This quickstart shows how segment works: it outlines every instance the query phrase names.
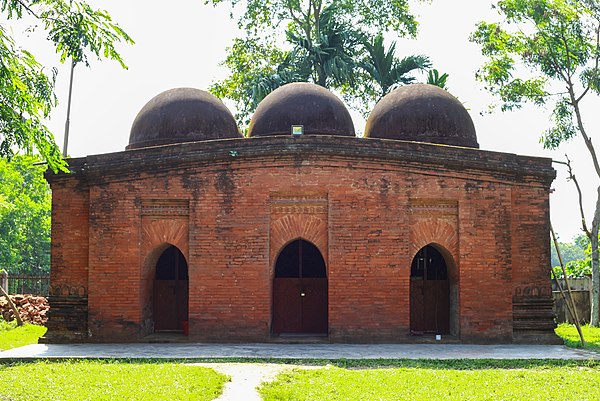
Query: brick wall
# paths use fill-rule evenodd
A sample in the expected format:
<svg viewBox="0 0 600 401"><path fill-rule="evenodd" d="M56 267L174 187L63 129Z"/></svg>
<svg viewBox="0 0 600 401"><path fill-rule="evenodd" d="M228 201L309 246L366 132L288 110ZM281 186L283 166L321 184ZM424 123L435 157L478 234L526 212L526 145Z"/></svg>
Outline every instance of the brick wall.
<svg viewBox="0 0 600 401"><path fill-rule="evenodd" d="M54 193L52 284L89 282L88 323L91 341L132 341L152 332L152 293L154 265L167 245L176 245L187 259L189 270L189 311L190 341L270 341L273 268L279 251L292 240L302 238L314 243L325 257L329 287L329 336L332 341L407 341L410 331L409 298L411 261L420 248L431 243L442 252L449 267L451 294L451 332L463 341L511 341L513 337L513 297L526 286L538 288L532 298L543 299L539 289L548 285L548 188L554 173L548 160L467 149L391 141L350 138L305 138L298 142L288 138L263 138L187 144L89 157L76 162L87 165L71 176L49 176ZM90 190L74 188L80 178L88 184ZM89 261L82 255L89 250Z"/></svg>
<svg viewBox="0 0 600 401"><path fill-rule="evenodd" d="M63 339L67 341L87 339L87 305L89 270L89 188L80 175L60 178L52 183L52 229L51 252L51 274L49 300L51 307L49 314L48 329L57 340Z"/></svg>

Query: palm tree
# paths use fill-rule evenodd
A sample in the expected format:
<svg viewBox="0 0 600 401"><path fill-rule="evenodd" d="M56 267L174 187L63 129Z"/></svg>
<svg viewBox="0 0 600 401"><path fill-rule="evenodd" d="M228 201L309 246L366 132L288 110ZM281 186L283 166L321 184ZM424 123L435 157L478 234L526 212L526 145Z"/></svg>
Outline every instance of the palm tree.
<svg viewBox="0 0 600 401"><path fill-rule="evenodd" d="M317 28L312 31L313 37L308 37L304 31L292 28L287 33L287 40L295 46L292 52L296 61L296 65L304 75L309 75L316 84L328 88L332 86L341 86L345 84L353 84L355 76L356 60L361 50L362 34L353 29L347 22L336 18L339 13L335 2L329 6L323 9L319 16Z"/></svg>
<svg viewBox="0 0 600 401"><path fill-rule="evenodd" d="M440 75L438 70L437 69L433 69L428 72L427 84L431 84L437 86L445 90L447 90L447 80L449 76L447 73Z"/></svg>
<svg viewBox="0 0 600 401"><path fill-rule="evenodd" d="M409 74L415 70L424 70L432 66L428 57L423 55L411 55L399 60L395 57L396 48L396 44L394 41L386 51L383 42L383 37L380 33L371 41L366 41L363 43L367 52L366 57L360 64L360 67L368 73L374 82L378 85L379 89L375 95L380 99L397 86L408 84L415 82L415 77Z"/></svg>

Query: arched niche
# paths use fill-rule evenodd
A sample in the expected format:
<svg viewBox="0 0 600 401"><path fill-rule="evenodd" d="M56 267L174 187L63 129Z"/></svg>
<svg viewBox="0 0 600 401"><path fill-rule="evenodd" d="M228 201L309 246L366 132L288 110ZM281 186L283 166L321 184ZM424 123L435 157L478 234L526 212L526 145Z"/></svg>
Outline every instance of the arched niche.
<svg viewBox="0 0 600 401"><path fill-rule="evenodd" d="M410 282L410 325L411 333L416 335L427 334L448 334L458 337L459 333L458 300L458 293L456 279L456 266L450 253L444 248L438 244L431 243L421 248L414 257L411 263Z"/></svg>
<svg viewBox="0 0 600 401"><path fill-rule="evenodd" d="M272 307L272 334L276 336L319 335L327 335L328 329L328 287L326 266L324 258L318 248L310 242L303 239L296 239L284 246L277 256L274 268Z"/></svg>
<svg viewBox="0 0 600 401"><path fill-rule="evenodd" d="M184 330L184 326L188 320L189 286L188 265L184 255L176 246L170 245L163 250L156 262L154 270L153 297L153 324L155 332L176 332Z"/></svg>

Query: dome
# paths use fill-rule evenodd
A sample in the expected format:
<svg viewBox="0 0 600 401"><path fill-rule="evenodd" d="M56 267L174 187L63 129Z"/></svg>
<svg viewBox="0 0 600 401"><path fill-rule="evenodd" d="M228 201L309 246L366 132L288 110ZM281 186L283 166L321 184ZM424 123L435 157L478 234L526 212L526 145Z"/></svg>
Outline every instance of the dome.
<svg viewBox="0 0 600 401"><path fill-rule="evenodd" d="M249 128L249 136L290 135L291 125L304 125L304 134L311 135L322 135L355 136L354 126L350 114L340 99L326 89L318 85L310 83L288 83L266 96L257 108L251 120Z"/></svg>
<svg viewBox="0 0 600 401"><path fill-rule="evenodd" d="M152 146L185 142L241 137L234 118L225 105L215 96L205 91L192 88L174 88L161 93L150 100L140 111L136 117L131 128L128 149L134 149Z"/></svg>
<svg viewBox="0 0 600 401"><path fill-rule="evenodd" d="M400 87L386 95L376 104L367 121L364 136L370 138L379 138L426 142L466 147L479 148L474 125L469 113L458 99L444 90L436 86L427 84L414 84Z"/></svg>

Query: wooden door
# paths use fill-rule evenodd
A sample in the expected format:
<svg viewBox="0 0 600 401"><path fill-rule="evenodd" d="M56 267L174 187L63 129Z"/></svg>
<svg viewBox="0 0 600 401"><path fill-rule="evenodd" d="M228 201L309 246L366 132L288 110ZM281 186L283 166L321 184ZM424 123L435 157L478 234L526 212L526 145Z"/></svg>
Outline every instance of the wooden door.
<svg viewBox="0 0 600 401"><path fill-rule="evenodd" d="M156 267L154 286L154 331L179 331L183 330L183 322L188 320L188 294L189 290L188 271L187 264L183 255L176 247L172 246L164 251L159 258Z"/></svg>
<svg viewBox="0 0 600 401"><path fill-rule="evenodd" d="M413 333L426 333L447 334L449 330L449 284L446 264L442 255L433 246L426 246L417 253L411 266L410 293L410 328Z"/></svg>
<svg viewBox="0 0 600 401"><path fill-rule="evenodd" d="M154 327L155 331L179 330L178 317L177 312L173 313L175 308L177 307L177 282L174 280L155 280L154 289Z"/></svg>
<svg viewBox="0 0 600 401"><path fill-rule="evenodd" d="M303 240L296 240L284 248L277 259L273 284L273 308L272 331L273 335L290 334L326 334L328 330L328 289L325 263L319 250L312 244Z"/></svg>

